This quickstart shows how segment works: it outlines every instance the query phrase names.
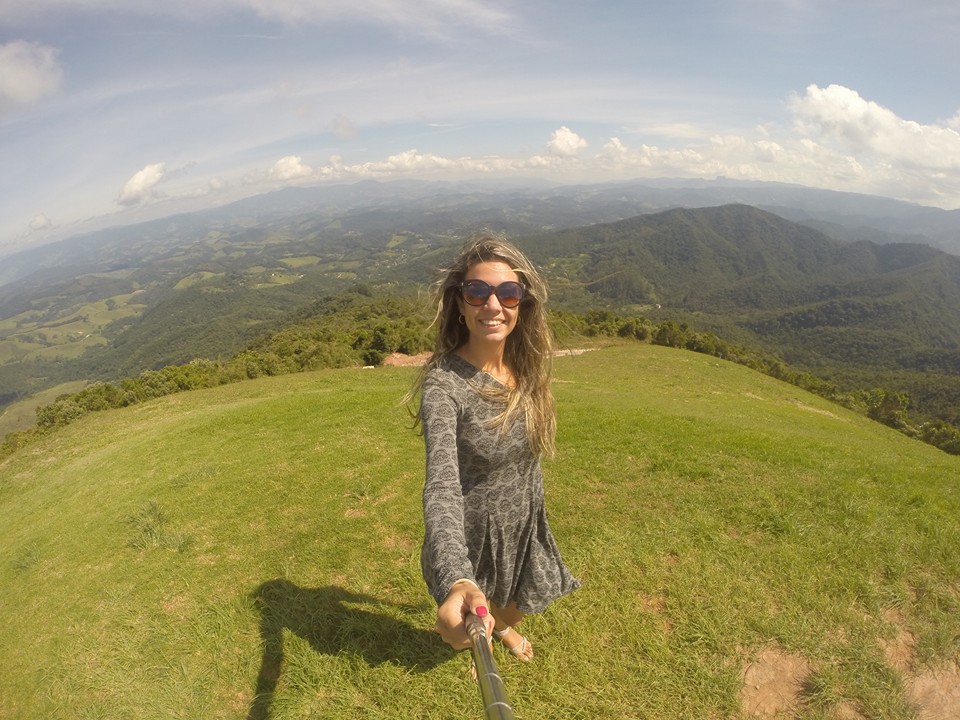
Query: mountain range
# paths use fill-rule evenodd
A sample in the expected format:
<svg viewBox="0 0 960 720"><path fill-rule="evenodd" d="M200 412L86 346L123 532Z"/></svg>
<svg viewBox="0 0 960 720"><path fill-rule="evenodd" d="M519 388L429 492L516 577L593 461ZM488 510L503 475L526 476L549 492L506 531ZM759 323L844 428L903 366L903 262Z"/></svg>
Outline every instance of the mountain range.
<svg viewBox="0 0 960 720"><path fill-rule="evenodd" d="M0 260L0 402L6 403L66 380L111 379L200 357L225 357L240 351L259 336L280 329L296 311L318 298L364 282L378 292L409 295L423 288L463 236L478 227L490 227L512 235L549 274L555 308L582 312L599 309L688 323L737 342L760 346L807 370L848 382L893 382L929 403L942 396L936 415L955 417L956 377L960 365L960 214L872 197L778 185L718 181L711 183L672 181L575 186L496 187L477 184L379 183L288 189L221 208L97 232L24 251Z"/></svg>

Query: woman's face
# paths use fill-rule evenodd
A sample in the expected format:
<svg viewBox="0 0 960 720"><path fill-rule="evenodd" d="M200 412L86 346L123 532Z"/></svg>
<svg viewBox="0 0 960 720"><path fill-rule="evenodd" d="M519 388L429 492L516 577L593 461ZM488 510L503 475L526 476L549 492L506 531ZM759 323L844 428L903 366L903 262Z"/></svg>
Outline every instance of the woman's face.
<svg viewBox="0 0 960 720"><path fill-rule="evenodd" d="M458 294L458 302L460 313L464 316L471 342L490 343L494 344L503 343L516 326L519 315L519 306L512 308L503 307L494 292L482 306L470 305L464 301L462 294ZM482 280L494 288L504 282L520 282L520 278L507 263L500 261L491 261L476 264L470 267L463 280Z"/></svg>

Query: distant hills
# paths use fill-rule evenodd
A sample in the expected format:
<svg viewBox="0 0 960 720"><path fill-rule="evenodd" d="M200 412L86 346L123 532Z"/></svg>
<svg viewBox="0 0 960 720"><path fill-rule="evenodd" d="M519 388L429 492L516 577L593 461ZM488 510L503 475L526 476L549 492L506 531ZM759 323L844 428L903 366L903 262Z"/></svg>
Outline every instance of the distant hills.
<svg viewBox="0 0 960 720"><path fill-rule="evenodd" d="M540 235L524 240L538 258L556 269L555 285L561 290L568 284L582 284L617 307L638 304L647 312L676 311L712 326L733 330L738 337L756 339L807 365L817 365L817 358L880 368L915 368L939 353L953 371L950 355L960 349L960 258L925 245L904 243L881 245L865 241L841 243L809 228L752 207L735 205L716 208L680 209L610 223ZM888 346L851 358L856 339L870 335ZM582 257L574 273L565 272L571 258Z"/></svg>
<svg viewBox="0 0 960 720"><path fill-rule="evenodd" d="M586 312L597 308L678 321L776 353L798 366L847 383L892 383L919 399L938 416L954 418L960 403L960 281L960 214L865 196L778 185L717 181L709 184L672 181L581 186L496 188L478 184L376 183L285 190L218 209L102 231L40 247L0 259L0 404L71 379L115 378L200 357L232 356L262 335L280 329L300 307L361 283L378 293L409 295L424 287L464 234L483 226L508 232L549 272L555 308Z"/></svg>

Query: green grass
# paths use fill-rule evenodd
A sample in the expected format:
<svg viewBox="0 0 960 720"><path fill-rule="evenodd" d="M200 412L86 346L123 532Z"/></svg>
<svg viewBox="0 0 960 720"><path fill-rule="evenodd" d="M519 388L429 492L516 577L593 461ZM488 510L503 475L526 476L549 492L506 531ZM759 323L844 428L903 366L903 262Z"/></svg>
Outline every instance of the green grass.
<svg viewBox="0 0 960 720"><path fill-rule="evenodd" d="M215 277L222 277L223 273L218 274L208 271L198 271L187 275L178 281L174 287L175 290L182 290L197 285Z"/></svg>
<svg viewBox="0 0 960 720"><path fill-rule="evenodd" d="M78 358L88 349L106 344L107 340L102 333L111 322L141 314L145 306L138 303L140 291L88 303L52 308L56 304L57 298L47 298L37 304L49 306L44 310L33 309L0 321L0 364L38 359L69 360Z"/></svg>
<svg viewBox="0 0 960 720"><path fill-rule="evenodd" d="M304 256L281 258L280 257L279 262L293 269L298 269L315 266L320 263L322 259L318 256L312 255Z"/></svg>
<svg viewBox="0 0 960 720"><path fill-rule="evenodd" d="M8 433L25 430L35 425L37 418L37 409L53 403L59 395L77 393L89 384L85 381L72 381L74 382L63 383L10 404L0 412L0 438L4 438Z"/></svg>
<svg viewBox="0 0 960 720"><path fill-rule="evenodd" d="M451 653L429 631L435 610L419 575L423 449L398 402L413 376L409 368L331 371L264 379L168 397L128 409L91 415L0 463L0 580L5 592L0 638L0 718L478 718L479 692L466 678L467 655ZM524 625L538 656L529 666L496 652L518 718L737 718L744 667L767 647L804 656L812 668L799 718L830 718L844 702L866 718L911 718L905 675L890 666L880 643L898 633L890 610L915 638L915 670L934 666L960 652L960 460L787 385L735 365L687 352L636 344L558 359L559 454L545 465L550 523L568 563L584 586Z"/></svg>

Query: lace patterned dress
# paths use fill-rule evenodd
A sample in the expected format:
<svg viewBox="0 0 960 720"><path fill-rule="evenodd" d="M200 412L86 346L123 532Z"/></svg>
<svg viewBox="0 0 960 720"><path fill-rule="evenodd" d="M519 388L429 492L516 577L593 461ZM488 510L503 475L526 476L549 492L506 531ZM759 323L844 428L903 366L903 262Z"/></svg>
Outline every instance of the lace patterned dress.
<svg viewBox="0 0 960 720"><path fill-rule="evenodd" d="M426 479L423 495L425 537L420 560L428 590L440 605L454 582L464 578L475 580L489 600L502 608L514 600L522 613L540 612L557 598L578 588L580 583L565 566L548 525L544 505L543 479L540 464L529 448L523 417L519 417L505 433L486 424L501 411L503 406L477 392L477 385L500 385L496 379L454 354L426 375L422 391L421 416L426 448Z"/></svg>

